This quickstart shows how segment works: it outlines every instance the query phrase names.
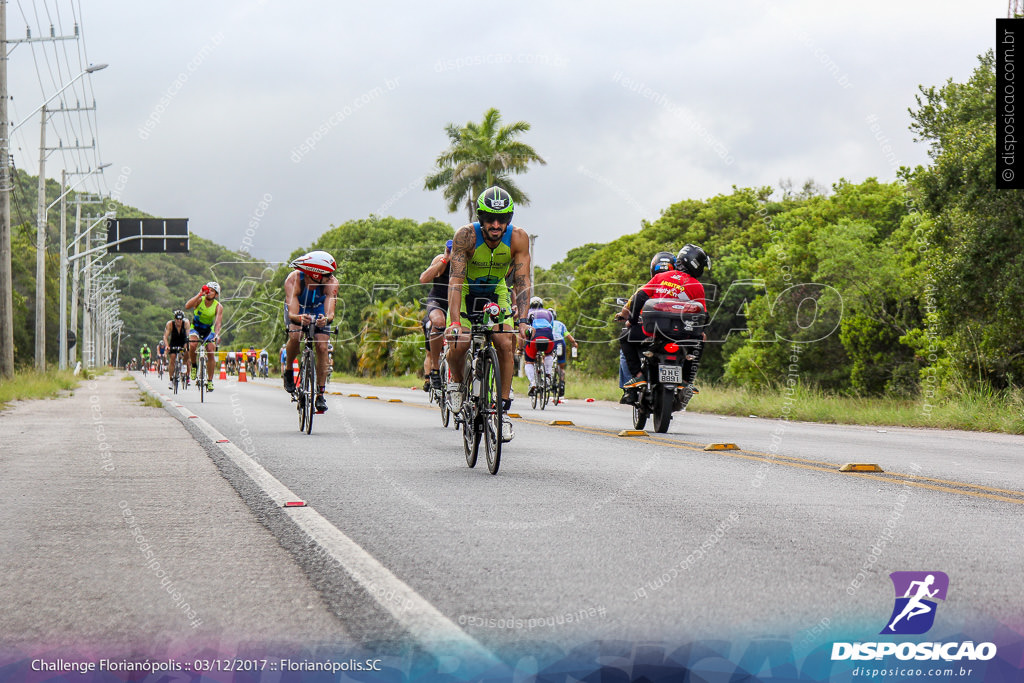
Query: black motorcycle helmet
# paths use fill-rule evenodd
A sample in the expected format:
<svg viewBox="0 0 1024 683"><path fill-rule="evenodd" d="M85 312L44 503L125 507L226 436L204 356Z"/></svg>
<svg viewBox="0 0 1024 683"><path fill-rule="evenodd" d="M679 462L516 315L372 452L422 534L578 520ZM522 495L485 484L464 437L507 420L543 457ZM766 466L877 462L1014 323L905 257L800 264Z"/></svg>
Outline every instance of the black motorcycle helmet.
<svg viewBox="0 0 1024 683"><path fill-rule="evenodd" d="M676 269L675 258L672 253L663 251L657 253L652 259L650 266L651 277L661 272L671 271Z"/></svg>
<svg viewBox="0 0 1024 683"><path fill-rule="evenodd" d="M704 251L698 246L691 244L686 244L679 252L676 258L676 267L694 277L700 277L703 273L706 267L710 270L711 264L710 259Z"/></svg>

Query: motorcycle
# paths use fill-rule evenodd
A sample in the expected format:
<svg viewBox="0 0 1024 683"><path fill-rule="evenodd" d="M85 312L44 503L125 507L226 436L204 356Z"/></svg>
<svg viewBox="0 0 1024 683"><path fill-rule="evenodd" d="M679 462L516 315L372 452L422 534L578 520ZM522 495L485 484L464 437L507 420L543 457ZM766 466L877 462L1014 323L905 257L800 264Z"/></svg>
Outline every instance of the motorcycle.
<svg viewBox="0 0 1024 683"><path fill-rule="evenodd" d="M655 432L666 433L674 413L685 409L694 394L690 382L694 364L698 359L705 321L705 309L699 302L677 299L651 299L643 304L639 320L646 338L641 343L641 367L647 384L636 391L633 403L633 421L635 429L643 430L649 416L653 416Z"/></svg>

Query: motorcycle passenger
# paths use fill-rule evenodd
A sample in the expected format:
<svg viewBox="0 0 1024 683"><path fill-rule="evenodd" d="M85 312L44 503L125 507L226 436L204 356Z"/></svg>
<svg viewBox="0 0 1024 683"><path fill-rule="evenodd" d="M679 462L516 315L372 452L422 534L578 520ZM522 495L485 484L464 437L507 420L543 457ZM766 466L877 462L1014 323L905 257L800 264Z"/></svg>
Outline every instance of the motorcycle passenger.
<svg viewBox="0 0 1024 683"><path fill-rule="evenodd" d="M688 243L675 258L670 252L658 252L651 261L651 280L636 291L616 317L628 320L626 330L620 338L620 345L631 377L622 387L627 391L642 388L647 382L643 375L640 354L640 344L647 338L639 322L640 314L646 301L653 298L676 298L692 300L706 307L703 285L696 279L709 263L708 257L701 248ZM694 363L688 383L693 382L702 342L694 354L698 359Z"/></svg>
<svg viewBox="0 0 1024 683"><path fill-rule="evenodd" d="M530 386L528 395L532 397L536 392L536 381L537 377L536 360L537 353L541 352L545 354L543 371L550 381L552 373L554 358L554 332L553 327L554 317L550 311L543 308L543 300L535 295L530 301L527 317L526 343L524 349L527 364L525 369Z"/></svg>

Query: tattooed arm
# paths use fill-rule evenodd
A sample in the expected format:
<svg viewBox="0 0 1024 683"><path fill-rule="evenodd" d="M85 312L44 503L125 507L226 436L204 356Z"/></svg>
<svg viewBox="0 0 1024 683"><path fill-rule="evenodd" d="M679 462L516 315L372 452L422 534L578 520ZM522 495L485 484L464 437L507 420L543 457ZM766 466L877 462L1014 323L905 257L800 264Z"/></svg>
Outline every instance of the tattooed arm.
<svg viewBox="0 0 1024 683"><path fill-rule="evenodd" d="M533 284L531 280L530 241L527 232L519 227L515 227L511 240L512 263L510 269L510 273L515 296L515 303L521 316L529 310L529 303L533 290ZM519 335L525 337L526 323L518 323Z"/></svg>
<svg viewBox="0 0 1024 683"><path fill-rule="evenodd" d="M450 339L459 332L456 326L460 326L461 322L462 291L466 276L468 262L475 247L475 232L472 225L468 225L459 229L454 236L451 254L451 264L449 278L448 305L449 317L451 321L448 334Z"/></svg>

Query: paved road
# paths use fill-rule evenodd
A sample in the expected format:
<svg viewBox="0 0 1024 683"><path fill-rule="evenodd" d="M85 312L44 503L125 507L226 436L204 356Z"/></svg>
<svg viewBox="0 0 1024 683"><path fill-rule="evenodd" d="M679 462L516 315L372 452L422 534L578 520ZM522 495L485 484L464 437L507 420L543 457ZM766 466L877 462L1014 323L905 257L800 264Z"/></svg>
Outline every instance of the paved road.
<svg viewBox="0 0 1024 683"><path fill-rule="evenodd" d="M1024 499L1023 438L926 430L844 427L691 414L677 415L668 435L622 439L616 431L629 427L630 413L615 404L574 402L540 413L519 398L516 440L507 446L499 476L466 467L458 433L444 429L421 391L335 385L328 414L317 418L312 436L298 433L295 410L276 383L226 380L200 406L197 393L179 394L176 402L209 423L384 567L422 603L401 605L408 615L430 609L505 659L543 643L566 649L598 638L684 642L707 637L754 638L772 634L800 634L824 623L826 632L807 643L877 634L892 607L891 570L940 570L950 575L952 588L944 606L940 636L1020 622L1019 569L1024 559L1021 516ZM849 461L880 463L886 475L841 474L836 466ZM324 591L350 594L337 600L359 601L359 592L323 579L312 564L305 568ZM704 452L709 442L736 442L742 451ZM548 426L553 417L572 419L574 427ZM282 529L278 538L287 546L294 530Z"/></svg>

